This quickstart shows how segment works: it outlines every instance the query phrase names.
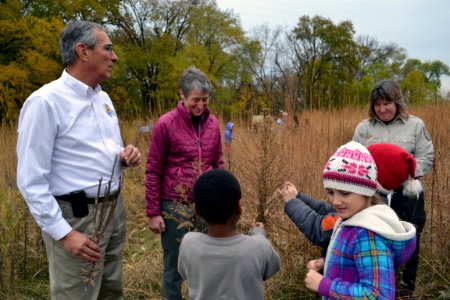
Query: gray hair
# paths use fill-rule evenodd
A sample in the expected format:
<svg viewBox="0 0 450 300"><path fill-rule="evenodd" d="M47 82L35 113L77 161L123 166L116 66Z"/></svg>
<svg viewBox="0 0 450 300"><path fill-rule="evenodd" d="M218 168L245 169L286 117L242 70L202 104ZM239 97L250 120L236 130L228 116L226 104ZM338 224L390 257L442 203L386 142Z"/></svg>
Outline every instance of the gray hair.
<svg viewBox="0 0 450 300"><path fill-rule="evenodd" d="M370 96L370 100L369 115L370 119L374 119L376 116L374 105L377 100L385 100L391 103L395 103L397 109L396 116L400 115L399 116L403 118L407 118L409 114L408 114L406 106L406 102L401 92L399 85L392 79L385 79L375 84L371 91Z"/></svg>
<svg viewBox="0 0 450 300"><path fill-rule="evenodd" d="M190 67L184 71L181 76L180 83L180 87L183 95L188 96L193 89L199 89L203 93L208 94L212 91L212 86L210 81L204 73L198 69L194 67Z"/></svg>
<svg viewBox="0 0 450 300"><path fill-rule="evenodd" d="M96 41L96 37L95 30L104 31L106 32L105 28L99 24L85 21L74 21L76 22L69 23L63 30L61 34L59 42L59 46L61 51L62 61L64 66L67 67L71 66L76 63L78 57L76 51L76 45L80 43L84 44L90 49L95 48Z"/></svg>

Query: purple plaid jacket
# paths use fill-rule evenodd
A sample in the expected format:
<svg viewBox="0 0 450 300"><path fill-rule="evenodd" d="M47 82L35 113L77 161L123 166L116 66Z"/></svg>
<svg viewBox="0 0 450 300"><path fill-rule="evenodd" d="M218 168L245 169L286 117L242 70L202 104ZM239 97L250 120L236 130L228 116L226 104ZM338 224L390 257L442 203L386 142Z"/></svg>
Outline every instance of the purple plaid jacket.
<svg viewBox="0 0 450 300"><path fill-rule="evenodd" d="M333 247L329 250L326 265L325 276L320 283L319 288L319 293L326 299L395 299L395 269L408 261L415 249L416 243L415 233L411 238L399 240L392 240L365 228L353 226L345 226L345 222L335 229L335 237L329 245Z"/></svg>

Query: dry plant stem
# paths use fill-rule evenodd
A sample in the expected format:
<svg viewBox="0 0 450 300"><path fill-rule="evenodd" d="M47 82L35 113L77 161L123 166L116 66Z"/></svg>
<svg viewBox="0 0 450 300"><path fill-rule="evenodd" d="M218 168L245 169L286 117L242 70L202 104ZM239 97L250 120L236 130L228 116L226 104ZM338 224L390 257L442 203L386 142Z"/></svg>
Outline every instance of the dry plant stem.
<svg viewBox="0 0 450 300"><path fill-rule="evenodd" d="M425 257L419 254L421 260L423 260L435 273L437 275L442 278L445 283L449 286L450 286L450 282L448 278L445 278L445 275L443 274L433 266L433 262L431 262Z"/></svg>
<svg viewBox="0 0 450 300"><path fill-rule="evenodd" d="M184 183L180 182L176 184L175 190L180 196L181 202L185 205L178 207L175 205L171 206L174 214L166 213L165 212L164 217L172 220L178 223L177 229L179 230L185 228L186 228L190 231L199 231L204 232L206 226L201 218L195 215L194 210L194 206L191 202L190 204L188 198L188 193L192 193L192 187L199 176L202 172L202 162L199 160L194 160L192 164L193 168L193 177L189 181Z"/></svg>
<svg viewBox="0 0 450 300"><path fill-rule="evenodd" d="M111 186L117 161L117 156L113 165L113 166L110 178L105 189L103 199L103 203L100 209L98 200L100 196L101 185L103 178L99 178L99 186L95 200L95 206L94 210L93 221L92 240L98 244L103 237L105 231L108 225L112 218L116 205L118 197L116 197L113 199L110 198L111 190ZM83 281L85 284L85 290L86 292L89 284L95 287L95 276L97 275L101 268L98 262L93 262L88 270L82 268L81 275L85 275ZM117 193L118 195L120 193L121 185L121 179L120 177ZM108 207L112 200L110 211Z"/></svg>

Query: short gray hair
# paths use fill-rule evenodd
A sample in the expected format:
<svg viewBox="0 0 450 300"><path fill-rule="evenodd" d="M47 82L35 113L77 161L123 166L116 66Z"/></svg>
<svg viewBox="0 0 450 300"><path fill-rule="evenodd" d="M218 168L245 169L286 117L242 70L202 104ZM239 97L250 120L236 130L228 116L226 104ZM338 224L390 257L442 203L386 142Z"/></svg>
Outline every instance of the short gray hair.
<svg viewBox="0 0 450 300"><path fill-rule="evenodd" d="M203 93L207 94L211 93L212 88L212 84L208 78L203 72L198 69L194 67L190 67L184 71L181 76L180 83L180 87L183 95L188 96L192 90L197 88Z"/></svg>
<svg viewBox="0 0 450 300"><path fill-rule="evenodd" d="M84 44L91 49L95 48L96 41L96 37L95 30L107 32L104 27L96 23L84 21L74 21L76 22L69 23L63 30L61 34L59 42L59 46L61 51L62 61L64 66L67 67L71 66L76 63L78 57L76 51L76 45L80 43Z"/></svg>

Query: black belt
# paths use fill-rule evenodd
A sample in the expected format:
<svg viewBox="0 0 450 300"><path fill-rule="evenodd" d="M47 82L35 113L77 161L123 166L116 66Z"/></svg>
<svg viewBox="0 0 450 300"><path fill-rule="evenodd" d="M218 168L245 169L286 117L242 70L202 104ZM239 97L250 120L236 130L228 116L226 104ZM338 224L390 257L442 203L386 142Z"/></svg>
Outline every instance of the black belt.
<svg viewBox="0 0 450 300"><path fill-rule="evenodd" d="M69 194L62 195L58 196L55 196L54 195L55 199L64 201L69 202L82 201L83 199L85 203L90 204L95 204L97 198L93 198L87 197L84 191L77 191ZM108 199L110 200L114 200L119 196L120 192L121 191L117 191L114 193L110 194ZM106 197L99 197L97 201L99 203L103 202Z"/></svg>

